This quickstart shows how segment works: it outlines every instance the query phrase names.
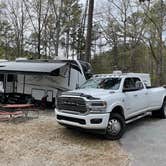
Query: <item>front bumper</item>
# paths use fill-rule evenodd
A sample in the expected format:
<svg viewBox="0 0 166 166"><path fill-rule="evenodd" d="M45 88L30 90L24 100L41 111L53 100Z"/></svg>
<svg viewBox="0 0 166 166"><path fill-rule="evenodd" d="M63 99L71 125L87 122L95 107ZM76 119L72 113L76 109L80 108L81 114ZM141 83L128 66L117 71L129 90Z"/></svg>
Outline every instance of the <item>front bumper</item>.
<svg viewBox="0 0 166 166"><path fill-rule="evenodd" d="M55 112L57 121L58 122L61 124L67 125L71 126L76 127L87 129L97 129L95 130L102 129L106 129L108 124L109 117L109 113L101 114L94 114L82 115L78 115L72 114L61 112L56 109L55 108Z"/></svg>

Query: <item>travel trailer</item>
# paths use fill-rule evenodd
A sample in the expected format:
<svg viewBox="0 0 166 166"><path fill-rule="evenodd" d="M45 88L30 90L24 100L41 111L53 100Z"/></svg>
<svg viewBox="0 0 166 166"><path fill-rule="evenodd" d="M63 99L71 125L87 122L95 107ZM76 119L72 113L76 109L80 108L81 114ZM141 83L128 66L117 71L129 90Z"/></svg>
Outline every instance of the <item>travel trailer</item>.
<svg viewBox="0 0 166 166"><path fill-rule="evenodd" d="M64 91L71 90L75 89L85 82L92 75L91 70L91 65L83 61L73 60L34 60L36 61L28 60L19 60L17 61L8 61L0 63L0 86L1 94L4 94L6 101L6 97L9 103L21 102L21 98L25 99L28 96L32 96L35 101L41 101L43 97L47 96L47 102L51 104L51 105L55 105L55 101L56 97ZM11 101L13 100L19 100L17 101ZM27 102L26 100L22 102Z"/></svg>

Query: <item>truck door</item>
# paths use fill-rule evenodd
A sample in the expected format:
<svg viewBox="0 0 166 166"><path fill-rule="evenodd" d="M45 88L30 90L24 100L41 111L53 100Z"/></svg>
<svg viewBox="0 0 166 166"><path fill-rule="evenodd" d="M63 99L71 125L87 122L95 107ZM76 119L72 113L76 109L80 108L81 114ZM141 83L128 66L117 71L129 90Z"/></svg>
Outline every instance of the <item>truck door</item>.
<svg viewBox="0 0 166 166"><path fill-rule="evenodd" d="M148 101L147 95L147 91L144 87L140 79L138 78L130 77L132 78L126 78L124 82L123 92L125 97L124 100L125 106L129 115L133 114L137 112L140 112L144 110L148 107L148 104L147 99Z"/></svg>

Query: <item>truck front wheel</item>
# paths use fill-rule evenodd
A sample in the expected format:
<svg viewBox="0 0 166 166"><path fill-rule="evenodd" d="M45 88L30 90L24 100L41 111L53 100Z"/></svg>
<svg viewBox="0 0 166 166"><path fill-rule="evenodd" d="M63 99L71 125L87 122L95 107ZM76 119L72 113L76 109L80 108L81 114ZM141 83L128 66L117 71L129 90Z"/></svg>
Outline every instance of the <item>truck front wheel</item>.
<svg viewBox="0 0 166 166"><path fill-rule="evenodd" d="M105 137L108 139L112 140L116 140L121 138L124 132L125 128L125 121L123 117L121 115L117 113L111 113L110 117L106 131L106 133Z"/></svg>

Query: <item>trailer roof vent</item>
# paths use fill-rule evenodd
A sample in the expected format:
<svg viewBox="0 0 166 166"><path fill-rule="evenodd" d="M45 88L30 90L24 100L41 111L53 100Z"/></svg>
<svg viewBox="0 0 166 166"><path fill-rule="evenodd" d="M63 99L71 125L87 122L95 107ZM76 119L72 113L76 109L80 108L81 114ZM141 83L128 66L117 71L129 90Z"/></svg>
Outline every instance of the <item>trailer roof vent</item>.
<svg viewBox="0 0 166 166"><path fill-rule="evenodd" d="M118 70L114 71L113 70L113 75L118 75L118 76L122 75L122 71Z"/></svg>
<svg viewBox="0 0 166 166"><path fill-rule="evenodd" d="M0 62L8 62L8 60L4 59L0 59Z"/></svg>
<svg viewBox="0 0 166 166"><path fill-rule="evenodd" d="M17 57L15 61L18 62L23 61L27 61L28 59L24 57L19 57L18 59Z"/></svg>

